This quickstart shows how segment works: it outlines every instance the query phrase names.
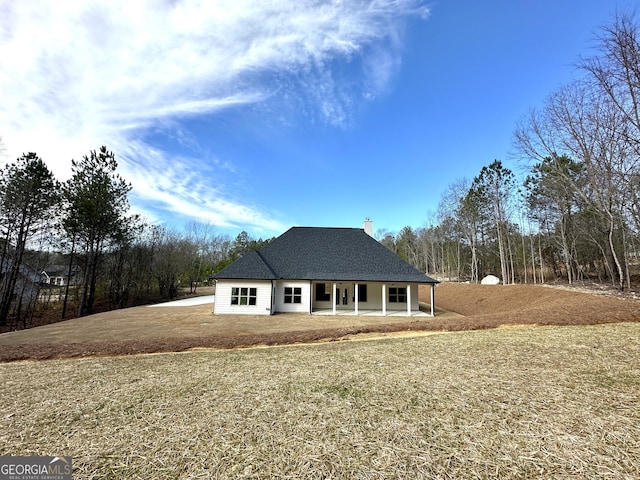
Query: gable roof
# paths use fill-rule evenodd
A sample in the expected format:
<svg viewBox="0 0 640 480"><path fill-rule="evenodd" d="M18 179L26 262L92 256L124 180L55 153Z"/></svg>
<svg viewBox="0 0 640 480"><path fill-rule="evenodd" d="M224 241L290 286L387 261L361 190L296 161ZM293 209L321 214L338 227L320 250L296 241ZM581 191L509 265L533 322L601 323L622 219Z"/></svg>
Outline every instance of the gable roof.
<svg viewBox="0 0 640 480"><path fill-rule="evenodd" d="M219 279L243 279L270 280L283 279L339 281L370 281L428 283L438 283L399 257L366 233L362 229L348 228L293 227L257 251L251 251L212 277Z"/></svg>

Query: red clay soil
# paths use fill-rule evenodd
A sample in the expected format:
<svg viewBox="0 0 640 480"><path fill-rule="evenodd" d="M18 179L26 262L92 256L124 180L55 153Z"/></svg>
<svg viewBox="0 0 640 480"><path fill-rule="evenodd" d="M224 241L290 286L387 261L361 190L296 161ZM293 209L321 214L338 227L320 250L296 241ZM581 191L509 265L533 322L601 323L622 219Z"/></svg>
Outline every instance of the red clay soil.
<svg viewBox="0 0 640 480"><path fill-rule="evenodd" d="M262 345L276 345L338 340L360 334L385 333L407 331L455 331L485 329L508 325L584 325L619 322L640 321L640 300L540 286L522 285L492 286L448 283L436 286L436 304L438 308L436 317L329 317L286 314L268 317L212 316L210 306L152 308L138 307L99 314L40 327L0 335L0 362L100 355L124 355L142 353L187 351L196 348L217 348L224 349ZM427 300L430 294L426 288L421 291L421 300Z"/></svg>

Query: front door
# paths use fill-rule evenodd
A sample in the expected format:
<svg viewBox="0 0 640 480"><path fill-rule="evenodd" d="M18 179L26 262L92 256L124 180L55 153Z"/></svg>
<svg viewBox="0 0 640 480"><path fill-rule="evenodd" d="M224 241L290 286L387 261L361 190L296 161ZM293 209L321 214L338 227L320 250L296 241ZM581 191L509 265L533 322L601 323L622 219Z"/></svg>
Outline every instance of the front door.
<svg viewBox="0 0 640 480"><path fill-rule="evenodd" d="M349 305L349 288L345 286L336 286L336 305L339 309Z"/></svg>

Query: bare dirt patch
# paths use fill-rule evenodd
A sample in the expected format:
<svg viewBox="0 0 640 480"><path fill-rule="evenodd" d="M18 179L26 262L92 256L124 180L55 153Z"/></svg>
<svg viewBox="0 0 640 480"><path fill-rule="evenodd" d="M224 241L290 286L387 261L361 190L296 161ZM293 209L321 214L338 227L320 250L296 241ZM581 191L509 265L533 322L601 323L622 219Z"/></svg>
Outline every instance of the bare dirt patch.
<svg viewBox="0 0 640 480"><path fill-rule="evenodd" d="M497 286L447 283L438 285L436 302L441 308L462 314L466 318L455 323L461 325L479 328L483 325L489 328L507 324L570 325L581 325L640 320L640 302L634 298L604 295L584 289L579 290L530 285L501 285Z"/></svg>
<svg viewBox="0 0 640 480"><path fill-rule="evenodd" d="M332 341L364 334L416 331L454 331L493 328L505 325L581 325L631 321L640 321L640 302L631 298L620 298L567 290L527 285L494 286L444 283L436 287L437 314L435 318L317 316L286 314L270 316L212 316L212 305L161 308L137 307L113 311L35 328L0 335L0 361L100 355L119 355L187 350L197 348L225 348ZM429 298L428 287L421 291L421 301Z"/></svg>

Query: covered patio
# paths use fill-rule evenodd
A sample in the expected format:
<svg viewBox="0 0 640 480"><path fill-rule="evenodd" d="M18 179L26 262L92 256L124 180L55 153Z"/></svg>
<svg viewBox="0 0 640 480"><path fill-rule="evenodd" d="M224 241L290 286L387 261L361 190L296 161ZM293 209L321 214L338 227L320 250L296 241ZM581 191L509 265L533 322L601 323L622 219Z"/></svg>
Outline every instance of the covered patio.
<svg viewBox="0 0 640 480"><path fill-rule="evenodd" d="M311 287L313 294L311 299L310 312L313 315L375 316L407 316L411 317L428 316L435 317L435 283L430 283L429 302L418 301L419 283L381 282L333 282L313 282Z"/></svg>
<svg viewBox="0 0 640 480"><path fill-rule="evenodd" d="M433 316L420 309L421 310L414 310L408 315L406 311L388 311L384 314L382 310L377 310L359 309L357 313L355 309L348 310L342 309L337 309L334 314L333 309L320 309L312 311L312 315L326 315L349 316L374 316L378 317L382 316L391 317L405 317L409 316L414 317L429 317ZM425 308L429 308L428 304Z"/></svg>

